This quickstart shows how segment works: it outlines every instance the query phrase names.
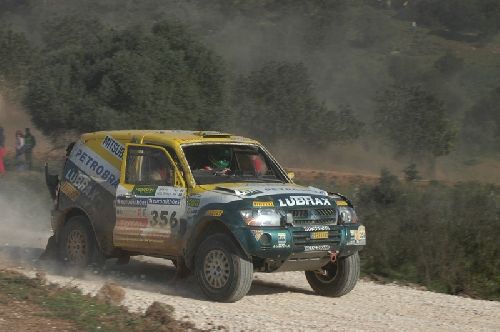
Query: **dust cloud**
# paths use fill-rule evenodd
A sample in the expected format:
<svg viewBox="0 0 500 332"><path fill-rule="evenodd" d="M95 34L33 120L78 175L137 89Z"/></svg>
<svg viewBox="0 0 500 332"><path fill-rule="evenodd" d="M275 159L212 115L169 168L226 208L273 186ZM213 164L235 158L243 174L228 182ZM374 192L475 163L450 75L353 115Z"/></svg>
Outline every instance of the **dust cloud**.
<svg viewBox="0 0 500 332"><path fill-rule="evenodd" d="M8 167L6 175L0 176L0 249L20 247L31 248L44 248L47 240L51 234L50 219L51 200L47 190L44 185L42 172L15 172L12 167L15 138L15 131L19 129L23 130L27 127L34 128L28 116L20 108L6 101L0 93L0 126L4 127L6 140L5 146L9 152L5 161ZM40 155L48 146L47 142L37 130L32 130L37 139L36 156Z"/></svg>

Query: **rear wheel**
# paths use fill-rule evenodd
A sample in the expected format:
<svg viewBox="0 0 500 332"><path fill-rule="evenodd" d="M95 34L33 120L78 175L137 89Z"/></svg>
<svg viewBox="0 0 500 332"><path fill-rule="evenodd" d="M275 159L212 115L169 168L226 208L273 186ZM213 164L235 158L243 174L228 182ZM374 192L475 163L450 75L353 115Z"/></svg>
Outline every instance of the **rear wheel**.
<svg viewBox="0 0 500 332"><path fill-rule="evenodd" d="M81 268L91 264L96 264L100 265L104 262L104 258L100 253L96 240L87 219L83 216L76 216L70 218L63 228L59 242L59 258L64 262L71 266Z"/></svg>
<svg viewBox="0 0 500 332"><path fill-rule="evenodd" d="M199 284L203 292L209 299L222 302L233 302L237 301L246 295L251 286L253 275L253 264L244 256L231 239L223 234L215 234L205 239L200 246L197 251L195 259L195 273Z"/></svg>
<svg viewBox="0 0 500 332"><path fill-rule="evenodd" d="M360 274L360 260L357 252L350 256L337 259L336 263L330 262L324 268L324 273L316 271L305 271L306 278L313 290L320 295L332 297L340 297L350 292L355 286Z"/></svg>

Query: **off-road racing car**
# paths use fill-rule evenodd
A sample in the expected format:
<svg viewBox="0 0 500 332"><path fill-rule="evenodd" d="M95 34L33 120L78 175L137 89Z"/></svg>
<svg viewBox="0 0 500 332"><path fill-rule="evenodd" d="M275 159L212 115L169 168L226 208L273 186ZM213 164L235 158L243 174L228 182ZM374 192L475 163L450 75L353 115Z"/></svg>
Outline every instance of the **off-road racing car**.
<svg viewBox="0 0 500 332"><path fill-rule="evenodd" d="M61 260L72 266L82 267L114 257L125 263L132 255L148 255L172 260L179 271L193 272L204 294L211 300L230 302L239 300L249 291L254 272L304 271L308 282L319 295L339 297L353 290L359 276L360 267L358 252L365 244L365 228L360 224L351 202L340 194L333 194L316 188L300 186L293 183L291 173L287 173L261 144L251 139L218 132L127 130L123 131L106 131L85 134L67 148L67 159L59 177L47 175L47 182L55 203L52 213L53 243Z"/></svg>

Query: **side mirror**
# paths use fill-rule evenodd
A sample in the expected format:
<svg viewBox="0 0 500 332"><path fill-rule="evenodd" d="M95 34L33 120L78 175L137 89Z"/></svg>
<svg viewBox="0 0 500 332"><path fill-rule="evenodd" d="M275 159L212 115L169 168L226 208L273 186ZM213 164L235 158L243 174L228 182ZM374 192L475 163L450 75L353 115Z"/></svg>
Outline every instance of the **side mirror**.
<svg viewBox="0 0 500 332"><path fill-rule="evenodd" d="M295 177L295 173L293 172L287 172L287 175L292 181Z"/></svg>

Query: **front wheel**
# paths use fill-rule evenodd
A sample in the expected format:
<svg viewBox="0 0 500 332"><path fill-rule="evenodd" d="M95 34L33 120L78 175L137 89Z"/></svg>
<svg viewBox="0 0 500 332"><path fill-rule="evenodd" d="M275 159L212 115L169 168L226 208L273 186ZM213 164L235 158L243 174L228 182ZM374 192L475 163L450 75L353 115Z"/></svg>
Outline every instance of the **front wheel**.
<svg viewBox="0 0 500 332"><path fill-rule="evenodd" d="M196 253L195 262L195 273L199 284L203 292L209 299L221 302L233 302L237 301L246 295L251 286L253 275L253 265L241 252L234 243L227 235L221 234L215 234L205 239L199 247Z"/></svg>
<svg viewBox="0 0 500 332"><path fill-rule="evenodd" d="M350 292L355 286L360 274L360 262L359 255L357 252L351 256L339 258L335 263L329 262L324 268L324 273L316 271L305 271L306 278L310 285L317 294L332 297L340 297Z"/></svg>

